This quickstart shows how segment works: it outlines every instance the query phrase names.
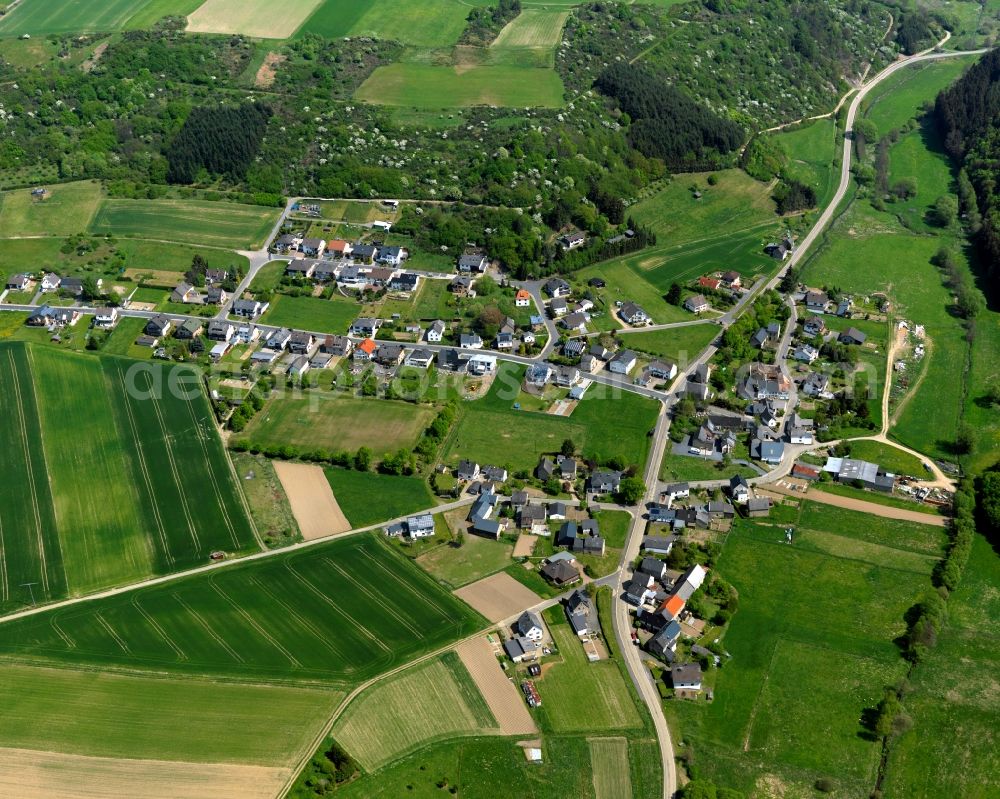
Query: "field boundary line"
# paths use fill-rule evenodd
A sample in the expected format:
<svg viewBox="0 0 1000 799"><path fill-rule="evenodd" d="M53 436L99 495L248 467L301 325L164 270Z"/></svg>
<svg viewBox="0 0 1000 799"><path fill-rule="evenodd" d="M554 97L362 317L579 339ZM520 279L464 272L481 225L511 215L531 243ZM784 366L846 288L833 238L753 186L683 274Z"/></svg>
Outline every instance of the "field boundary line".
<svg viewBox="0 0 1000 799"><path fill-rule="evenodd" d="M287 560L284 566L302 582L307 589L333 609L353 627L380 648L387 653L391 653L391 648L369 631L352 616L346 613L334 603L330 597L320 590L306 577L296 570Z"/></svg>
<svg viewBox="0 0 1000 799"><path fill-rule="evenodd" d="M761 682L756 696L751 714L748 720L747 729L742 744L742 748L744 752L748 752L750 748L750 741L761 699L767 686L777 653L779 643L783 640L780 636L775 641L771 656L768 662L767 669Z"/></svg>
<svg viewBox="0 0 1000 799"><path fill-rule="evenodd" d="M167 644L177 655L179 660L184 661L188 660L187 655L165 631L152 615L147 612L140 604L138 594L134 594L131 598L130 603L143 617L147 622L164 640Z"/></svg>
<svg viewBox="0 0 1000 799"><path fill-rule="evenodd" d="M169 563L173 564L176 560L170 548L165 529L162 519L146 461L143 447L138 435L138 430L133 411L129 403L129 398L125 395L123 402L132 439L135 445L142 478L148 492L160 541ZM121 379L120 365L116 362L114 366L117 376Z"/></svg>
<svg viewBox="0 0 1000 799"><path fill-rule="evenodd" d="M96 611L94 616L103 629L106 631L119 646L125 654L130 654L130 649L127 644L118 634L113 627L109 624L100 611Z"/></svg>
<svg viewBox="0 0 1000 799"><path fill-rule="evenodd" d="M210 624L180 596L177 592L173 592L172 596L195 620L208 634L215 641L235 660L240 663L245 663L245 659L237 652L222 638L213 630Z"/></svg>
<svg viewBox="0 0 1000 799"><path fill-rule="evenodd" d="M36 491L36 482L27 433L27 424L23 404L20 381L20 377L17 371L12 352L8 350L8 355L11 371L11 383L14 395L14 403L17 409L18 424L30 489L29 493L35 524L35 530L41 569L41 578L44 591L49 595L49 584L45 546L42 530L40 511Z"/></svg>
<svg viewBox="0 0 1000 799"><path fill-rule="evenodd" d="M76 649L76 644L75 640L62 630L57 621L56 614L54 614L49 618L50 626L65 643L69 649Z"/></svg>
<svg viewBox="0 0 1000 799"><path fill-rule="evenodd" d="M312 622L305 618L256 577L250 577L249 582L256 587L284 609L286 613L311 634L332 653L343 658L344 653L331 643L329 635L325 635Z"/></svg>
<svg viewBox="0 0 1000 799"><path fill-rule="evenodd" d="M213 574L208 581L213 590L221 597L260 635L287 658L294 668L302 668L302 663L295 658L291 653L272 636L243 608L238 605L217 583Z"/></svg>
<svg viewBox="0 0 1000 799"><path fill-rule="evenodd" d="M199 420L194 411L193 401L185 400L189 415L195 427L195 437L199 444L207 470L217 501L230 535L234 548L238 550L240 546L234 526L225 503L224 498L211 465L211 461L202 426L203 422Z"/></svg>
<svg viewBox="0 0 1000 799"><path fill-rule="evenodd" d="M328 557L324 557L323 561L329 565L360 592L376 605L386 611L391 615L395 612L396 617L418 640L424 637L417 628L409 621L402 616L401 612L395 611L387 602L361 583Z"/></svg>

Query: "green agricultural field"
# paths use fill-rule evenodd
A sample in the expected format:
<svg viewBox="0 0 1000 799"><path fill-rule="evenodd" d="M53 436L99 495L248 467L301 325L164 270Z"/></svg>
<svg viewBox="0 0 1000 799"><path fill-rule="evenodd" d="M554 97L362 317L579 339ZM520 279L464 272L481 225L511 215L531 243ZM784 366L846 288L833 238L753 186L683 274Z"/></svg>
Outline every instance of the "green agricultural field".
<svg viewBox="0 0 1000 799"><path fill-rule="evenodd" d="M485 626L484 620L435 584L433 580L373 535L345 538L298 551L288 552L36 615L5 624L0 652L60 663L241 677L352 682L362 681Z"/></svg>
<svg viewBox="0 0 1000 799"><path fill-rule="evenodd" d="M553 48L560 43L562 29L569 16L569 11L552 11L541 9L526 8L514 19L505 26L489 47L494 48Z"/></svg>
<svg viewBox="0 0 1000 799"><path fill-rule="evenodd" d="M425 482L420 477L385 475L334 468L327 468L326 476L341 509L354 527L364 527L383 521L404 516L434 506L435 502Z"/></svg>
<svg viewBox="0 0 1000 799"><path fill-rule="evenodd" d="M590 751L595 799L624 799L633 795L629 768L628 739L621 737L587 739Z"/></svg>
<svg viewBox="0 0 1000 799"><path fill-rule="evenodd" d="M102 203L90 227L91 232L102 234L111 232L117 236L161 240L170 242L212 246L227 249L253 249L261 246L278 218L279 209L222 202L187 200L127 200L109 199Z"/></svg>
<svg viewBox="0 0 1000 799"><path fill-rule="evenodd" d="M705 777L749 795L779 781L789 795L806 794L818 778L833 778L840 796L867 795L873 785L881 746L866 738L858 720L864 711L875 706L885 686L897 682L907 670L894 639L905 630L904 613L930 585L929 574L943 537L941 528L883 519L842 509L803 503L792 546L784 543L780 528L738 520L727 540L716 569L739 590L740 604L723 642L732 657L715 676L714 703L674 703L669 707L703 767ZM803 747L800 743L820 727L824 730L824 747Z"/></svg>
<svg viewBox="0 0 1000 799"><path fill-rule="evenodd" d="M416 561L419 566L441 582L453 588L457 588L502 570L510 565L513 546L505 541L495 541L473 534L466 534L461 547L455 547L448 544L439 545L418 557Z"/></svg>
<svg viewBox="0 0 1000 799"><path fill-rule="evenodd" d="M498 724L471 677L455 653L450 651L441 657L416 665L372 686L354 700L337 720L330 734L365 770L372 771L434 741L499 731Z"/></svg>
<svg viewBox="0 0 1000 799"><path fill-rule="evenodd" d="M928 799L945 796L987 799L1000 793L1000 748L997 744L1000 715L993 691L1000 666L1000 599L1000 559L985 538L977 537L961 584L948 600L948 619L938 637L937 644L910 676L910 690L904 699L904 710L913 720L913 728L892 742L884 787L885 799Z"/></svg>
<svg viewBox="0 0 1000 799"><path fill-rule="evenodd" d="M537 682L537 687L543 702L540 713L543 729L556 733L583 732L604 732L615 730L642 728L642 721L618 665L611 661L588 662L580 642L565 621L547 624L562 661L549 667Z"/></svg>
<svg viewBox="0 0 1000 799"><path fill-rule="evenodd" d="M399 401L353 397L313 390L304 396L279 397L270 401L245 431L245 437L258 444L283 445L288 444L308 449L346 450L352 452L363 446L371 447L379 457L387 451L413 447L434 416L433 407Z"/></svg>
<svg viewBox="0 0 1000 799"><path fill-rule="evenodd" d="M157 400L138 396L151 376L166 383L193 379L182 367L140 367L134 362L111 358L103 359L47 348L14 343L0 346L0 368L6 369L13 391L4 393L5 411L0 434L18 456L5 459L4 467L11 478L3 484L19 487L10 498L11 516L34 533L15 542L5 520L4 573L7 577L3 608L20 609L30 598L12 583L38 582L35 599L59 599L207 562L208 555L217 548L239 553L256 548L253 532L197 378L190 398L174 397L169 391Z"/></svg>
<svg viewBox="0 0 1000 799"><path fill-rule="evenodd" d="M101 184L96 181L82 181L46 187L48 193L43 199L34 198L28 188L8 191L0 194L0 238L24 236L67 236L86 230L101 201ZM0 21L0 30L4 23Z"/></svg>
<svg viewBox="0 0 1000 799"><path fill-rule="evenodd" d="M76 0L37 0L22 3L0 20L0 36L19 36L23 34L40 35L55 33L84 33L119 30L123 28L131 17L142 10L150 0L108 0L98 3L81 3ZM186 5L182 0L169 6Z"/></svg>
<svg viewBox="0 0 1000 799"><path fill-rule="evenodd" d="M296 297L278 294L273 297L269 309L261 319L261 323L317 332L345 334L360 310L360 306L355 302L336 295L329 299L313 297Z"/></svg>
<svg viewBox="0 0 1000 799"><path fill-rule="evenodd" d="M217 249L178 244L171 244L133 239L122 239L115 242L115 249L124 256L126 270L136 270L140 275L143 269L155 272L168 271L182 273L190 269L193 258L198 254L207 261L210 268L225 269L234 272L237 266L245 272L249 269L249 259L234 252L225 252Z"/></svg>
<svg viewBox="0 0 1000 799"><path fill-rule="evenodd" d="M0 665L0 698L5 709L0 746L63 752L90 756L284 766L300 754L340 700L344 693L328 689L227 683L188 678L161 679L63 668L56 669L11 663Z"/></svg>
<svg viewBox="0 0 1000 799"><path fill-rule="evenodd" d="M125 23L124 28L128 30L143 29L149 28L165 16L186 16L195 11L205 0L146 0L139 10Z"/></svg>
<svg viewBox="0 0 1000 799"><path fill-rule="evenodd" d="M623 345L640 352L674 361L682 369L695 359L701 352L719 336L721 330L716 324L704 323L647 332L625 333L619 334Z"/></svg>
<svg viewBox="0 0 1000 799"><path fill-rule="evenodd" d="M572 439L584 457L602 462L618 457L625 463L643 464L648 447L648 433L654 426L658 411L655 401L594 383L569 417L513 409L524 368L506 362L501 367L487 397L463 405L460 418L448 442L443 460L454 463L463 458L489 463L498 462L513 471L534 469L542 453L558 451L564 439ZM607 425L608 418L616 419L614 425Z"/></svg>
<svg viewBox="0 0 1000 799"><path fill-rule="evenodd" d="M188 18L187 31L198 33L239 34L260 38L283 39L291 37L322 0L284 0L279 7L265 0L205 0Z"/></svg>
<svg viewBox="0 0 1000 799"><path fill-rule="evenodd" d="M454 67L414 63L399 63L378 67L355 92L355 99L372 104L430 109L457 108L476 106L505 107L560 107L564 104L562 83L555 70L505 65Z"/></svg>
<svg viewBox="0 0 1000 799"><path fill-rule="evenodd" d="M313 33L332 38L347 36L368 36L382 40L394 40L409 45L426 48L445 47L455 44L465 26L467 7L452 0L349 0L345 3L340 0L326 0L300 29L300 34Z"/></svg>
<svg viewBox="0 0 1000 799"><path fill-rule="evenodd" d="M517 796L535 799L565 799L569 797L591 798L593 789L589 765L589 749L586 739L579 737L558 737L546 736L543 743L543 764L528 763L516 740L492 737L456 739L431 745L388 766L337 789L338 799L397 799L404 796L413 799L441 799L454 791L464 799L494 799L501 794L511 793L515 785ZM293 788L289 799L312 799L311 789L303 787L300 792ZM656 785L647 784L648 793L636 794L642 797L655 796ZM658 761L658 755L647 751L646 756Z"/></svg>
<svg viewBox="0 0 1000 799"><path fill-rule="evenodd" d="M704 241L707 233L717 235L737 233L775 220L775 207L768 185L749 177L743 170L732 169L709 173L693 173L675 176L664 189L628 209L637 222L651 227L657 235L659 246ZM709 174L715 175L717 182L714 186L708 184ZM701 191L701 198L695 198L694 190Z"/></svg>
<svg viewBox="0 0 1000 799"><path fill-rule="evenodd" d="M661 480L670 481L693 481L726 479L734 474L746 477L754 477L760 474L756 469L745 466L732 464L728 467L722 466L717 462L696 456L676 455L669 450L673 442L669 442L661 464L659 474Z"/></svg>
<svg viewBox="0 0 1000 799"><path fill-rule="evenodd" d="M938 93L959 78L975 59L971 58L952 58L919 64L898 72L884 81L866 97L864 115L874 123L881 135L901 127L920 112L924 103L936 97Z"/></svg>
<svg viewBox="0 0 1000 799"><path fill-rule="evenodd" d="M774 137L788 156L788 161L785 170L788 176L814 188L816 192L818 207L826 207L836 188L835 169L841 153L836 124L830 119L821 119L799 128L775 134Z"/></svg>

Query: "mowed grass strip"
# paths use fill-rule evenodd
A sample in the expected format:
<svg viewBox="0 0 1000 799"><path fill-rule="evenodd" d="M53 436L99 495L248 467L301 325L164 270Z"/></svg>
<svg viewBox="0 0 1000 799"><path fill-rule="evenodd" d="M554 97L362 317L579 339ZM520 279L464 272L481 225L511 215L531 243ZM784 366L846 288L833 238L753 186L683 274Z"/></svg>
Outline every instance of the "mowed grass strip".
<svg viewBox="0 0 1000 799"><path fill-rule="evenodd" d="M43 448L36 401L26 346L19 343L0 344L0 438L0 509L0 611L15 610L30 604L31 600L51 600L65 596L66 584Z"/></svg>
<svg viewBox="0 0 1000 799"><path fill-rule="evenodd" d="M44 613L5 624L0 651L84 665L192 673L251 679L263 678L359 682L484 627L486 621L437 586L429 576L373 536L354 536L296 552L290 552Z"/></svg>
<svg viewBox="0 0 1000 799"><path fill-rule="evenodd" d="M0 238L37 235L46 236L67 236L86 230L96 212L102 196L101 184L96 181L80 181L47 187L47 194L42 198L34 198L28 188L12 190L0 194Z"/></svg>
<svg viewBox="0 0 1000 799"><path fill-rule="evenodd" d="M314 391L307 397L280 397L272 399L246 431L246 437L256 443L276 445L290 444L301 447L353 452L364 446L372 448L378 455L404 447L413 447L434 416L434 408L400 401L322 394Z"/></svg>
<svg viewBox="0 0 1000 799"><path fill-rule="evenodd" d="M367 770L372 771L432 742L442 739L499 732L499 726L464 666L453 651L405 670L369 688L350 704L331 730L334 739Z"/></svg>
<svg viewBox="0 0 1000 799"><path fill-rule="evenodd" d="M207 0L188 16L187 31L198 33L229 33L261 38L283 39L292 36L323 0L284 0L277 5L267 0Z"/></svg>
<svg viewBox="0 0 1000 799"><path fill-rule="evenodd" d="M627 738L612 737L608 738L588 738L591 761L595 799L627 799L633 795L631 781Z"/></svg>
<svg viewBox="0 0 1000 799"><path fill-rule="evenodd" d="M143 517L132 484L132 475L125 444L116 430L114 413L100 359L39 347L29 349L30 372L34 378L45 453L69 592L77 595L109 586L135 581L154 572L154 548L139 520Z"/></svg>
<svg viewBox="0 0 1000 799"><path fill-rule="evenodd" d="M552 48L559 44L563 27L569 16L569 11L554 11L527 8L504 27L490 46L492 48Z"/></svg>
<svg viewBox="0 0 1000 799"><path fill-rule="evenodd" d="M21 3L7 15L0 19L0 35L39 35L51 33L82 33L119 30L138 11L142 9L149 0L106 0L82 3L77 0L31 0Z"/></svg>
<svg viewBox="0 0 1000 799"><path fill-rule="evenodd" d="M502 107L541 107L556 108L564 105L562 81L554 70L500 65L462 68L413 63L398 63L377 68L356 91L355 98L364 102L382 105L421 108L449 108L479 106Z"/></svg>
<svg viewBox="0 0 1000 799"><path fill-rule="evenodd" d="M95 756L286 766L307 743L313 733L343 697L339 690L212 682L199 679L141 677L81 670L44 668L13 663L0 665L0 695L5 709L4 723L0 728L0 746L39 749Z"/></svg>
<svg viewBox="0 0 1000 799"><path fill-rule="evenodd" d="M549 667L536 685L544 703L541 710L544 721L543 728L555 733L590 732L639 728L642 722L623 677L617 665L612 661L588 662L580 642L565 622L547 625L563 661Z"/></svg>
<svg viewBox="0 0 1000 799"><path fill-rule="evenodd" d="M261 245L280 213L277 209L231 203L189 200L144 200L108 199L102 203L90 227L91 232L100 234L111 233L117 236L164 240L170 242L207 245L230 249L252 249Z"/></svg>

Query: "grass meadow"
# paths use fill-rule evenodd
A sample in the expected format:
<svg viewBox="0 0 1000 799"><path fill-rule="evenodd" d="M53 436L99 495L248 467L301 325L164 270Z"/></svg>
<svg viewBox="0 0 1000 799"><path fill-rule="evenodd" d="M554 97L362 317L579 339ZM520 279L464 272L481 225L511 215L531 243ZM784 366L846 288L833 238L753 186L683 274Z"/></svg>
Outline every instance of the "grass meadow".
<svg viewBox="0 0 1000 799"><path fill-rule="evenodd" d="M877 463L890 472L919 477L924 477L927 473L921 459L897 448L877 441L868 441L863 440L851 442L851 457L858 458Z"/></svg>
<svg viewBox="0 0 1000 799"><path fill-rule="evenodd" d="M468 8L455 0L346 0L326 0L300 28L300 33L314 33L330 38L346 36L368 36L383 40L394 40L411 46L429 48L445 47L455 44L464 29Z"/></svg>
<svg viewBox="0 0 1000 799"><path fill-rule="evenodd" d="M790 177L812 187L816 191L818 207L826 207L835 190L837 182L836 166L839 162L839 138L835 123L829 119L820 119L799 128L774 134L774 137L788 156L785 172Z"/></svg>
<svg viewBox="0 0 1000 799"><path fill-rule="evenodd" d="M455 652L449 652L437 658L420 663L373 685L355 699L337 720L331 733L335 740L368 771L374 771L421 747L438 740L499 732L499 727L484 699Z"/></svg>
<svg viewBox="0 0 1000 799"><path fill-rule="evenodd" d="M192 200L146 200L108 199L103 202L90 226L90 231L99 234L112 233L116 236L163 240L169 242L211 246L228 249L253 249L262 245L278 216L279 209L230 203Z"/></svg>
<svg viewBox="0 0 1000 799"><path fill-rule="evenodd" d="M318 332L345 334L360 310L360 306L354 301L335 295L329 299L314 297L296 297L278 294L274 296L267 312L261 319L262 323Z"/></svg>
<svg viewBox="0 0 1000 799"><path fill-rule="evenodd" d="M640 305L656 325L689 320L692 316L682 308L666 303L663 291L648 281L642 272L632 267L631 263L616 259L587 267L573 274L572 279L580 293L589 292L597 299L595 310L603 311L603 316L594 318L595 323L603 329L613 330L623 326L616 314L616 302L632 301ZM594 277L602 278L607 285L603 288L593 288L587 284Z"/></svg>
<svg viewBox="0 0 1000 799"><path fill-rule="evenodd" d="M384 475L329 467L326 471L327 479L342 510L354 527L363 527L435 506L434 501L425 482L420 477L410 476Z"/></svg>
<svg viewBox="0 0 1000 799"><path fill-rule="evenodd" d="M617 799L633 796L628 759L628 741L625 737L588 738L593 775L594 799Z"/></svg>
<svg viewBox="0 0 1000 799"><path fill-rule="evenodd" d="M198 382L190 401L166 395L161 399L134 399L127 391L130 361L88 356L13 343L0 346L0 366L12 391L4 392L0 434L13 454L2 463L9 503L3 524L3 608L12 610L25 606L31 595L19 585L33 581L36 601L80 594L205 562L214 549L242 552L256 548L253 532ZM189 374L177 367L153 372L168 381ZM14 537L14 530L35 532Z"/></svg>
<svg viewBox="0 0 1000 799"><path fill-rule="evenodd" d="M314 390L305 396L280 397L271 400L245 431L245 437L257 443L282 445L289 444L301 447L354 451L363 446L371 447L378 455L404 447L412 448L434 416L433 407L400 401L327 394Z"/></svg>
<svg viewBox="0 0 1000 799"><path fill-rule="evenodd" d="M494 48L554 48L560 43L562 29L569 16L569 11L554 11L543 9L525 8L522 12L504 27L489 47Z"/></svg>
<svg viewBox="0 0 1000 799"><path fill-rule="evenodd" d="M100 183L96 181L80 181L72 183L58 184L48 188L49 194L43 199L35 199L28 188L8 191L0 194L0 238L7 237L39 235L46 236L67 236L86 230L100 203L102 192Z"/></svg>
<svg viewBox="0 0 1000 799"><path fill-rule="evenodd" d="M877 88L867 95L864 105L864 115L874 122L880 134L885 134L904 125L918 114L926 101L934 99L939 92L956 80L973 63L973 58L950 58L942 60L926 62L900 71L879 84Z"/></svg>
<svg viewBox="0 0 1000 799"><path fill-rule="evenodd" d="M355 92L356 99L367 103L428 109L458 108L476 106L505 107L537 107L558 108L564 104L562 83L555 70L511 65L489 65L466 67L456 67L414 63L397 63L377 68Z"/></svg>
<svg viewBox="0 0 1000 799"><path fill-rule="evenodd" d="M543 730L554 733L605 732L611 730L642 729L643 724L618 665L612 661L588 662L579 640L562 617L558 623L548 622L548 627L562 660L548 668L537 682L537 687L543 702L539 715Z"/></svg>
<svg viewBox="0 0 1000 799"><path fill-rule="evenodd" d="M432 579L372 535L342 539L300 551L289 552L28 617L6 624L0 652L95 667L182 672L240 678L357 683L483 627L483 619L436 585Z"/></svg>
<svg viewBox="0 0 1000 799"><path fill-rule="evenodd" d="M658 411L656 402L637 395L596 384L592 385L569 417L513 409L515 392L509 387L518 384L523 377L523 368L509 363L499 366L497 378L486 397L463 405L459 420L449 438L443 458L452 464L463 458L506 466L513 471L534 469L542 453L558 451L563 440L571 438L584 458L602 462L618 457L625 463L643 464L648 448L648 433L654 426Z"/></svg>
<svg viewBox="0 0 1000 799"><path fill-rule="evenodd" d="M713 324L707 323L647 332L625 333L619 334L624 346L643 353L675 361L681 369L696 358L698 354L717 338L721 329Z"/></svg>
<svg viewBox="0 0 1000 799"><path fill-rule="evenodd" d="M121 30L135 14L139 13L151 0L108 0L98 3L81 3L76 0L37 0L19 4L14 10L0 19L0 36L41 35L55 33L83 33ZM168 5L171 9L179 5L183 7L185 3L181 0Z"/></svg>
<svg viewBox="0 0 1000 799"><path fill-rule="evenodd" d="M949 596L947 621L938 638L937 645L911 675L909 693L904 699L904 708L913 720L913 728L894 742L887 767L887 776L883 786L885 799L929 799L946 796L986 799L1000 794L1000 746L996 737L1000 726L1000 712L996 699L996 676L1000 669L1000 560L985 538L977 537L960 586Z"/></svg>
<svg viewBox="0 0 1000 799"><path fill-rule="evenodd" d="M107 757L285 766L300 753L345 694L336 690L313 687L290 687L218 682L192 678L160 678L65 668L54 669L16 663L0 663L0 698L5 709L0 738L0 746Z"/></svg>
<svg viewBox="0 0 1000 799"><path fill-rule="evenodd" d="M943 542L942 528L879 518L860 513L802 502L793 545L784 544L782 530L769 524L738 521L726 542L717 567L720 575L732 583L740 593L740 606L723 641L731 657L717 674L714 703L676 703L670 706L707 777L746 793L763 793L768 785L781 784L787 795L805 795L819 777L833 778L839 796L867 795L874 782L881 747L866 738L859 720L864 711L875 706L885 687L905 675L906 666L893 640L905 630L904 613L930 585L929 574ZM823 730L823 747L802 746L818 728Z"/></svg>
<svg viewBox="0 0 1000 799"><path fill-rule="evenodd" d="M510 565L513 548L511 544L505 541L493 541L481 536L467 534L461 547L455 547L447 543L439 545L419 556L415 561L418 565L442 583L452 588L457 588L502 570ZM467 510L454 512L462 518L462 530L465 526L464 521Z"/></svg>

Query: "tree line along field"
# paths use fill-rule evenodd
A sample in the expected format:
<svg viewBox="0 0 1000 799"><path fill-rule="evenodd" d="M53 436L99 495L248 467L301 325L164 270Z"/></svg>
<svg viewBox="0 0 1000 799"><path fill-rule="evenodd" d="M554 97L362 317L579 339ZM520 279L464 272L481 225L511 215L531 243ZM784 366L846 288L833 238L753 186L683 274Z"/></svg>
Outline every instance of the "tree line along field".
<svg viewBox="0 0 1000 799"><path fill-rule="evenodd" d="M102 234L111 233L117 236L164 240L170 242L212 246L227 249L254 249L261 246L281 213L278 209L224 202L189 200L152 200L106 199L101 204L89 228L91 233Z"/></svg>
<svg viewBox="0 0 1000 799"><path fill-rule="evenodd" d="M131 362L112 358L97 358L12 342L0 344L0 371L8 388L1 399L0 437L9 446L0 468L5 504L0 582L4 610L18 609L31 602L57 599L205 563L212 551L246 552L256 549L254 532L196 376L192 396L184 399L167 394L157 399L135 398L126 386L146 387L150 375L128 375ZM166 381L192 375L181 367L154 368L153 374Z"/></svg>
<svg viewBox="0 0 1000 799"><path fill-rule="evenodd" d="M728 537L716 569L736 587L741 603L723 642L731 655L717 675L713 703L674 703L670 705L707 778L750 795L765 793L768 785L781 784L787 795L805 794L820 777L833 779L838 796L867 796L873 785L882 746L868 736L859 719L882 698L884 687L896 683L908 670L894 639L905 631L905 613L930 586L931 569L943 550L945 535L941 527L880 518L852 511L801 502L792 545L785 544L781 527L740 520ZM802 747L816 729L824 730L824 747Z"/></svg>
<svg viewBox="0 0 1000 799"><path fill-rule="evenodd" d="M494 383L486 397L463 405L459 419L448 440L443 459L452 464L463 458L506 466L513 470L533 470L541 454L558 451L564 439L572 439L583 457L602 462L618 457L625 463L643 463L648 449L648 434L654 426L658 411L656 401L594 383L568 417L515 409L516 389L524 375L524 368L508 362L500 364Z"/></svg>
<svg viewBox="0 0 1000 799"><path fill-rule="evenodd" d="M5 624L0 651L9 654L96 667L163 670L243 678L356 683L485 626L483 619L436 585L432 579L372 535L346 538L313 547L217 569L172 581L15 620Z"/></svg>

